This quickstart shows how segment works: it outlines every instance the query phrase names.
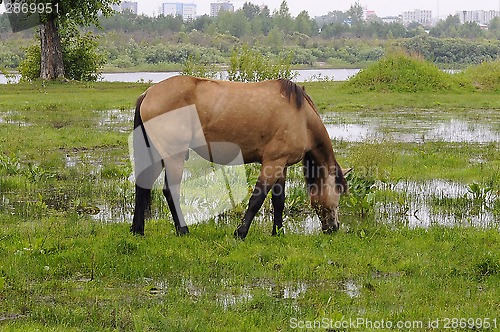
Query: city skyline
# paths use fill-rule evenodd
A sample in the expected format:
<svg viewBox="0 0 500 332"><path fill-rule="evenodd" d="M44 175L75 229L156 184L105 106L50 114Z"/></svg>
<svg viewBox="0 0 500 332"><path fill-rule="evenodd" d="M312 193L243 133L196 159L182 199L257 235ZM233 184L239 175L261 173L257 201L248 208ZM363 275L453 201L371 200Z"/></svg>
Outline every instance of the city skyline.
<svg viewBox="0 0 500 332"><path fill-rule="evenodd" d="M402 15L404 11L423 10L428 10L432 11L432 16L443 19L450 15L454 15L460 11L483 10L491 10L500 11L500 0L420 0L417 5L413 2L396 0L362 0L358 1L363 7L381 17ZM325 15L332 11L347 11L357 0L335 0L335 2L326 2L323 0L309 0L306 4L301 0L287 0L288 7L292 16L296 16L303 10L307 11L311 17L320 16ZM152 0L131 0L138 3L138 14L143 14L151 16L156 16L162 13L162 3L173 2L192 3L196 5L197 9L197 15L210 15L210 4L217 2L231 2L236 10L240 9L247 0L218 1L208 0L188 0L184 1ZM267 5L272 12L278 10L283 0L250 0L249 2L258 5ZM5 12L5 6L0 4L0 13Z"/></svg>
<svg viewBox="0 0 500 332"><path fill-rule="evenodd" d="M400 15L405 11L412 11L416 9L432 11L433 17L445 18L449 15L455 15L457 11L472 10L493 10L500 11L500 4L499 0L478 0L474 1L466 0L422 0L415 4L415 2L395 0L364 0L358 2L364 7L371 11L374 11L379 17ZM337 0L334 2L326 2L323 0L310 0L306 2L299 0L286 0L292 16L298 15L301 11L306 10L311 17L325 15L331 11L346 11L357 1L353 0ZM139 7L138 12L148 15L158 15L163 2L180 2L193 3L197 5L197 11L198 15L210 14L210 3L218 2L220 1L200 0L174 1L141 0L135 0ZM248 2L258 5L266 4L272 12L278 10L283 0L256 0ZM242 7L247 0L234 0L229 2L233 3L236 10Z"/></svg>

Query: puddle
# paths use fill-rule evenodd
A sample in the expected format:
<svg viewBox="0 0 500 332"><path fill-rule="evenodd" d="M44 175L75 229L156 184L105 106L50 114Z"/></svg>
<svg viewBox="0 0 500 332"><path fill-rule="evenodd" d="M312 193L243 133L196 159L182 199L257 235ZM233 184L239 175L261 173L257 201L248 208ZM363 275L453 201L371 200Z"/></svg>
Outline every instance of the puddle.
<svg viewBox="0 0 500 332"><path fill-rule="evenodd" d="M389 223L403 223L411 227L428 227L434 225L450 226L463 225L482 227L499 226L498 222L495 218L492 207L496 198L494 193L488 195L480 202L474 202L473 198L466 185L455 182L436 179L423 182L404 181L393 184L382 185L381 188L402 194L398 202L377 202L375 219L385 220ZM439 203L443 205L440 209Z"/></svg>
<svg viewBox="0 0 500 332"><path fill-rule="evenodd" d="M96 111L96 113L99 117L98 121L98 125L102 128L106 130L117 130L123 133L129 133L133 128L134 109L127 110L115 109L111 110L101 111Z"/></svg>
<svg viewBox="0 0 500 332"><path fill-rule="evenodd" d="M86 168L88 172L92 175L96 175L100 174L103 168L103 162L102 158L98 157L93 154L89 152L69 152L65 154L65 166L68 168Z"/></svg>
<svg viewBox="0 0 500 332"><path fill-rule="evenodd" d="M498 126L494 128L494 122L490 120L499 116L495 111L482 110L480 115L474 111L467 112L459 119L445 113L432 110L424 110L419 113L412 111L401 111L381 115L362 112L342 113L329 113L322 116L326 127L331 139L349 142L378 141L388 140L398 142L420 143L431 142L444 142L483 143L500 142L500 132Z"/></svg>
<svg viewBox="0 0 500 332"><path fill-rule="evenodd" d="M215 301L225 311L252 300L257 292L274 298L278 301L286 301L293 304L307 293L310 289L321 290L328 292L337 292L344 293L352 299L361 297L361 286L355 281L351 279L337 282L333 281L321 282L308 282L300 281L282 284L278 283L270 279L258 280L240 285L235 285L233 282L226 279L214 279L210 282L218 286L215 295ZM178 287L188 296L192 298L198 298L208 296L212 298L212 290L201 286L189 278L181 281ZM147 280L147 283L151 285L149 289L149 294L161 296L165 294L167 290L172 287L167 281L163 281L153 282L153 280Z"/></svg>
<svg viewBox="0 0 500 332"><path fill-rule="evenodd" d="M344 291L350 298L358 298L361 294L361 287L353 280L349 280L351 279L347 280L343 283Z"/></svg>

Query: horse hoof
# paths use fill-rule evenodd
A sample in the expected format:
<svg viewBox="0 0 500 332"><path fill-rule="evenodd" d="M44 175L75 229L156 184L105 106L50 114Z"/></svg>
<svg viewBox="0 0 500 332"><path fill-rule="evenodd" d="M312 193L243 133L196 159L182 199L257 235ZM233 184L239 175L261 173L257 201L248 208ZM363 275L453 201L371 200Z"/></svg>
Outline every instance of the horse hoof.
<svg viewBox="0 0 500 332"><path fill-rule="evenodd" d="M237 239L244 240L247 235L248 231L249 230L244 230L243 227L239 227L235 230L234 235L234 237Z"/></svg>
<svg viewBox="0 0 500 332"><path fill-rule="evenodd" d="M130 231L133 235L144 236L144 230L136 229L135 230L132 226L130 229Z"/></svg>
<svg viewBox="0 0 500 332"><path fill-rule="evenodd" d="M273 229L272 234L270 235L275 236L284 236L285 233L283 228L279 228L277 231Z"/></svg>
<svg viewBox="0 0 500 332"><path fill-rule="evenodd" d="M186 235L189 234L189 231L187 226L182 227L178 228L177 229L177 235L180 236Z"/></svg>

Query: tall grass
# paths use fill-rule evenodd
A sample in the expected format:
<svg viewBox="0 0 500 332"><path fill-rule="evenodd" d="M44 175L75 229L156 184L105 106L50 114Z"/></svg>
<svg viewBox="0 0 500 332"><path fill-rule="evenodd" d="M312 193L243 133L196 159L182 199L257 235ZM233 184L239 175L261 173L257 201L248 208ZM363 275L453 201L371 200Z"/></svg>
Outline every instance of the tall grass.
<svg viewBox="0 0 500 332"><path fill-rule="evenodd" d="M472 66L469 67L459 74L456 75L461 81L465 82L469 85L474 89L482 91L500 91L500 60L489 62L485 62L481 64Z"/></svg>

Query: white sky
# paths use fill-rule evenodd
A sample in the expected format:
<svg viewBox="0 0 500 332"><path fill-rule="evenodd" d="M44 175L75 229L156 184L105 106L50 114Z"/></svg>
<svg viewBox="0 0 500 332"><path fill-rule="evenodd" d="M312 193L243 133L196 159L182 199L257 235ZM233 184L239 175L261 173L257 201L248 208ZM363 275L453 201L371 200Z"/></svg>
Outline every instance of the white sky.
<svg viewBox="0 0 500 332"><path fill-rule="evenodd" d="M439 8L439 16L445 18L450 14L455 15L456 11L467 10L500 10L500 0L420 0L416 2L412 0L358 0L363 7L367 6L368 10L374 10L378 16L385 16L398 15L405 11L417 9L428 10L432 10L433 16L437 17ZM330 11L338 10L343 11L347 11L356 0L287 0L291 14L295 16L304 9L313 17L326 14ZM176 2L195 3L197 6L197 15L209 14L210 4L219 0L131 0L138 2L138 9L140 13L144 13L148 15L158 14L160 6L164 2ZM282 0L231 0L237 10L247 1L257 5L266 4L272 11L279 8Z"/></svg>
<svg viewBox="0 0 500 332"><path fill-rule="evenodd" d="M467 10L495 10L500 11L500 0L420 0L416 2L412 0L359 0L360 4L370 10L374 10L379 17L398 15L405 11L417 9L427 10L431 10L435 18L438 14L439 7L439 18L445 18L450 14L455 15L456 11ZM295 16L304 9L313 17L323 15L335 10L346 11L357 0L287 0L291 14ZM158 15L162 2L176 2L195 3L197 6L197 15L209 14L210 7L210 3L220 1L218 0L130 0L138 2L138 12L150 15ZM257 5L267 4L271 11L278 9L283 0L231 0L236 9L241 8L246 1L250 2ZM0 5L0 13L5 11L4 5Z"/></svg>

